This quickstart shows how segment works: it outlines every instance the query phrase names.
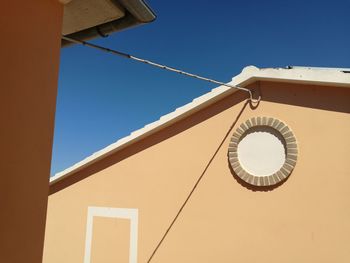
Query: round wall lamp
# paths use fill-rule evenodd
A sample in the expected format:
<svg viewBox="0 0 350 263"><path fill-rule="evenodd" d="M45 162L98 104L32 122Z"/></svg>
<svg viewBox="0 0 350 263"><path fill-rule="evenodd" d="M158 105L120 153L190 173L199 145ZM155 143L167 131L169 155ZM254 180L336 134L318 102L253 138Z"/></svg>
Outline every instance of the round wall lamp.
<svg viewBox="0 0 350 263"><path fill-rule="evenodd" d="M228 150L228 154L230 165L237 176L250 185L259 186L270 186L275 185L283 181L290 175L296 164L298 152L296 139L293 133L287 125L278 119L267 117L253 117L240 125L232 135Z"/></svg>

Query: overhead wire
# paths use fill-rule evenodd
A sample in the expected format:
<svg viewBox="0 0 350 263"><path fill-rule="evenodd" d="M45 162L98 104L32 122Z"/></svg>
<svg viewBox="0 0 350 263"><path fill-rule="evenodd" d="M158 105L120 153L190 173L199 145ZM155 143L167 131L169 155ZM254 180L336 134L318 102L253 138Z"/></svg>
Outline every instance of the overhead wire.
<svg viewBox="0 0 350 263"><path fill-rule="evenodd" d="M129 54L112 49L108 48L85 41L81 40L74 39L66 36L62 36L62 39L74 43L79 44L106 52L122 57L143 63L149 65L166 70L174 72L179 74L209 82L228 87L244 91L249 93L249 98L251 102L256 102L260 99L255 100L252 93L250 89L245 88L235 85L233 85L216 80L191 73L168 66L164 65L148 60L137 57Z"/></svg>

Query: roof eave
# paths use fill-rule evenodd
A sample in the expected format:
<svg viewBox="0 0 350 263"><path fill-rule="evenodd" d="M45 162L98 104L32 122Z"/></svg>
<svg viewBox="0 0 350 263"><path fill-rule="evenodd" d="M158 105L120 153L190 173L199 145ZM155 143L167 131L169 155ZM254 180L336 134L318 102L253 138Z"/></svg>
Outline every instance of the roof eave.
<svg viewBox="0 0 350 263"><path fill-rule="evenodd" d="M112 33L124 30L128 28L133 27L138 25L152 22L156 19L156 15L151 8L147 5L145 1L141 0L120 0L115 1L125 9L125 16L121 18L102 24L91 27L65 36L75 39L85 41L93 39L99 37L106 37ZM61 46L64 47L75 44L73 43L62 39Z"/></svg>

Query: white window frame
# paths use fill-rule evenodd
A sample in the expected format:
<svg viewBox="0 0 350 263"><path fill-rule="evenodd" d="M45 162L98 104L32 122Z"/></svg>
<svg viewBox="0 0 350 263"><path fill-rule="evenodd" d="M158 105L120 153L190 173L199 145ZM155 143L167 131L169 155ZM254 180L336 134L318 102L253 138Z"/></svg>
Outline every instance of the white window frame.
<svg viewBox="0 0 350 263"><path fill-rule="evenodd" d="M93 221L94 217L118 218L123 219L130 219L130 236L129 259L129 263L137 263L137 255L138 233L138 209L126 208L120 208L98 207L88 207L87 223L86 230L85 248L84 263L91 263L91 250L93 231Z"/></svg>

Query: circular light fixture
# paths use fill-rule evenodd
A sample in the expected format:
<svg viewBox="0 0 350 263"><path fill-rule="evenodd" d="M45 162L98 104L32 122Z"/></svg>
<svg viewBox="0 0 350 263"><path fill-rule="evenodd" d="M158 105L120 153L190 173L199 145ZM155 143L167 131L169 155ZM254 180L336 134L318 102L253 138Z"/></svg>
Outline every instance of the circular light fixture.
<svg viewBox="0 0 350 263"><path fill-rule="evenodd" d="M286 179L292 171L296 163L298 150L295 136L287 125L277 119L266 117L254 117L241 124L237 129L232 136L228 151L229 161L236 175L249 184L257 186L269 186L277 184Z"/></svg>

